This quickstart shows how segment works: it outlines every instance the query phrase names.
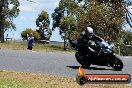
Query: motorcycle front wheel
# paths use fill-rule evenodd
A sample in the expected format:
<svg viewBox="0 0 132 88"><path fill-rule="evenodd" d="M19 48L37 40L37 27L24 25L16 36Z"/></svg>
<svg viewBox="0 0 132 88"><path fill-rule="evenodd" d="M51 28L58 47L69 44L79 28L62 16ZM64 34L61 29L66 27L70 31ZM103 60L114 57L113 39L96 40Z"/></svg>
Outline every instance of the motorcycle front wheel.
<svg viewBox="0 0 132 88"><path fill-rule="evenodd" d="M87 61L86 61L84 57L79 55L77 51L75 55L77 61L81 64L83 68L87 68L92 64L90 63Z"/></svg>
<svg viewBox="0 0 132 88"><path fill-rule="evenodd" d="M111 59L110 64L110 66L116 70L117 71L121 71L123 68L123 63L121 59L115 56Z"/></svg>

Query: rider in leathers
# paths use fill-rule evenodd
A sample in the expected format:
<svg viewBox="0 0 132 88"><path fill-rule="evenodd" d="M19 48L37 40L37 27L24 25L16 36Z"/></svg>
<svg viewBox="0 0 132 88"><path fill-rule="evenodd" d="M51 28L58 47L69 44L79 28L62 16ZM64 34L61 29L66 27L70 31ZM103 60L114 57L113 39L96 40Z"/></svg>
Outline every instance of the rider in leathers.
<svg viewBox="0 0 132 88"><path fill-rule="evenodd" d="M87 27L80 35L78 39L78 44L77 42L79 56L80 56L82 59L85 55L87 51L88 55L94 54L91 52L95 52L99 50L98 46L96 44L92 44L92 40L93 42L97 41L100 41L101 43L102 39L101 38L97 36L93 33L93 29L91 27ZM86 46L88 46L92 48L93 49L87 49Z"/></svg>

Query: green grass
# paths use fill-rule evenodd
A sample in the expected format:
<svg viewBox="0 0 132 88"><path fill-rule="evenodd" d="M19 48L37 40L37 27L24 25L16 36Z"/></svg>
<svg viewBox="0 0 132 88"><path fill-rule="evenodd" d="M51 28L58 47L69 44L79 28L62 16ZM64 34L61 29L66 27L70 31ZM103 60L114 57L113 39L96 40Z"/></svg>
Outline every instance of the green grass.
<svg viewBox="0 0 132 88"><path fill-rule="evenodd" d="M56 76L44 74L35 74L31 73L17 72L16 72L0 71L0 88L132 88L132 87L129 83L129 85L121 84L86 84L82 86L81 86L76 83L76 80L77 79L68 77Z"/></svg>
<svg viewBox="0 0 132 88"><path fill-rule="evenodd" d="M17 80L18 79L1 79L0 82L0 88L35 88L35 87L32 83L32 85L26 82Z"/></svg>

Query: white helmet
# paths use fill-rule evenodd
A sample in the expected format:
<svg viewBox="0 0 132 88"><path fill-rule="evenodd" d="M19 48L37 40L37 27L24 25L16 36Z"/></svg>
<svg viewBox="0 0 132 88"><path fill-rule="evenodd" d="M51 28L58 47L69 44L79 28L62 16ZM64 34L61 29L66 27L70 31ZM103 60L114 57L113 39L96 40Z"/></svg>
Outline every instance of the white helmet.
<svg viewBox="0 0 132 88"><path fill-rule="evenodd" d="M85 33L88 38L92 38L93 34L93 29L91 27L87 27L85 31Z"/></svg>

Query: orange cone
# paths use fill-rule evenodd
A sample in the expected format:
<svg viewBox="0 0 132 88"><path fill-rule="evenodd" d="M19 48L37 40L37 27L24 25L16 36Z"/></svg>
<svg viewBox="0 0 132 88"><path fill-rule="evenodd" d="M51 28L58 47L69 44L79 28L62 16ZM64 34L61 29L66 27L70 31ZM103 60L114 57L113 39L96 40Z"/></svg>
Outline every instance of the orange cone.
<svg viewBox="0 0 132 88"><path fill-rule="evenodd" d="M81 65L78 70L79 74L79 75L83 76L86 75L86 72L82 67Z"/></svg>

